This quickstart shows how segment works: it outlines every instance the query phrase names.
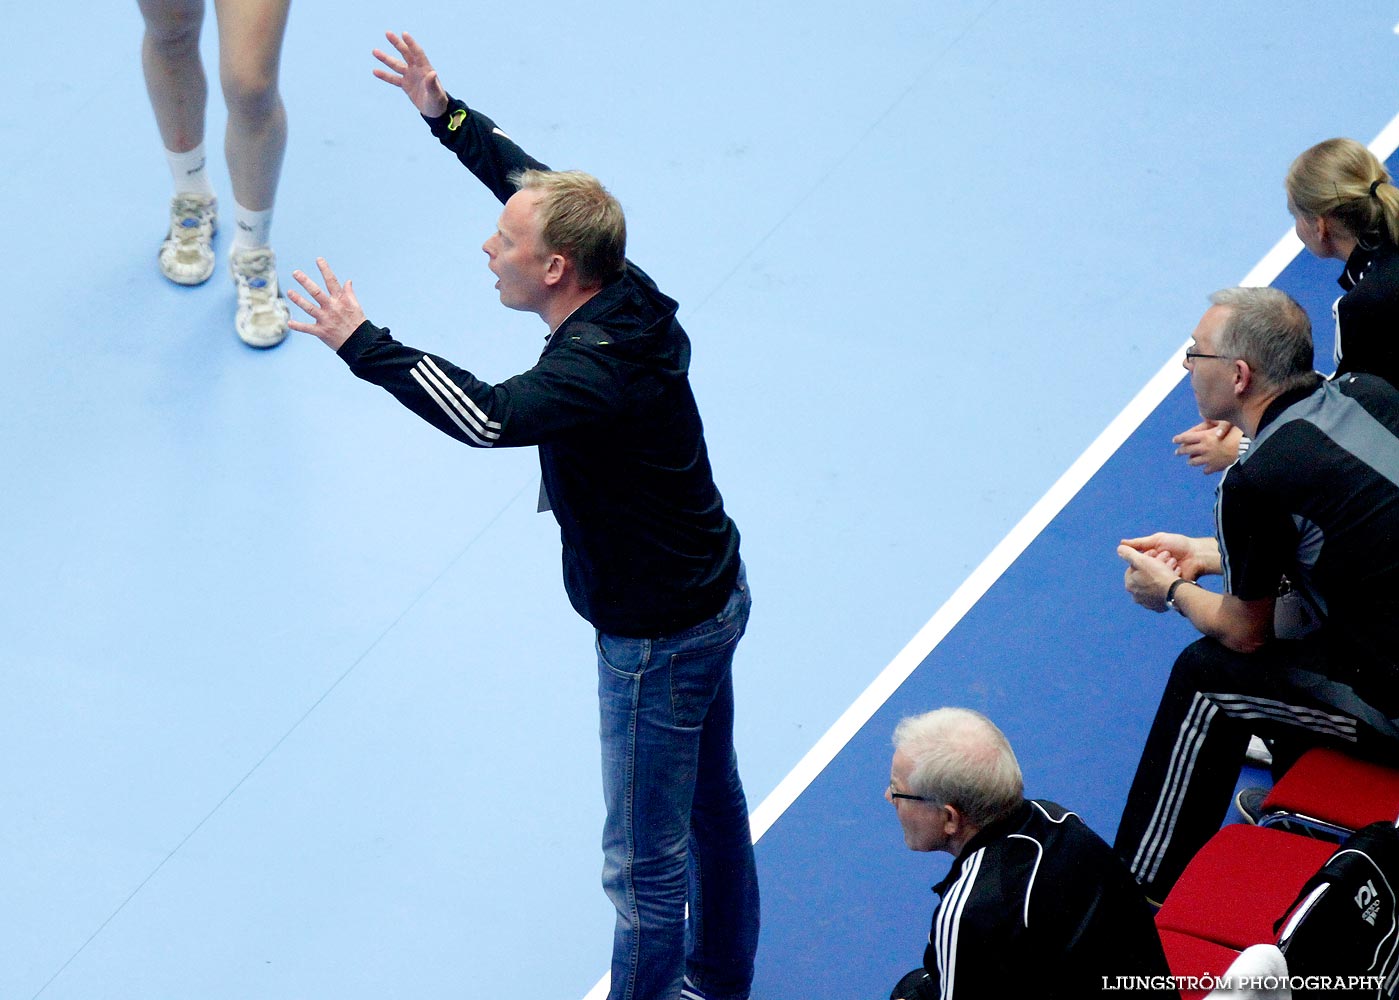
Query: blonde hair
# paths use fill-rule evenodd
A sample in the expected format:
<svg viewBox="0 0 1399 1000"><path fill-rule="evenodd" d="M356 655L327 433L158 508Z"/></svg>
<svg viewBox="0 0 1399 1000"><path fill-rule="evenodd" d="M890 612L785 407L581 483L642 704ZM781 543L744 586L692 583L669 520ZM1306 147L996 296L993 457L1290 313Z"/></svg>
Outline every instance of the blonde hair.
<svg viewBox="0 0 1399 1000"><path fill-rule="evenodd" d="M1005 735L983 714L964 708L947 707L904 719L895 727L893 745L913 762L907 784L914 793L935 802L956 807L971 824L981 828L1005 816L1019 806L1023 798L1023 778L1015 756Z"/></svg>
<svg viewBox="0 0 1399 1000"><path fill-rule="evenodd" d="M1326 216L1340 223L1354 237L1361 239L1372 234L1382 234L1390 243L1399 243L1399 193L1383 163L1363 145L1353 139L1333 138L1310 147L1294 160L1286 175L1285 188L1292 208L1311 217Z"/></svg>
<svg viewBox="0 0 1399 1000"><path fill-rule="evenodd" d="M599 287L620 276L625 270L626 227L622 207L595 177L580 171L544 171L531 169L513 174L510 178L519 189L539 192L538 209L544 247L551 252L562 254L572 263L583 287Z"/></svg>

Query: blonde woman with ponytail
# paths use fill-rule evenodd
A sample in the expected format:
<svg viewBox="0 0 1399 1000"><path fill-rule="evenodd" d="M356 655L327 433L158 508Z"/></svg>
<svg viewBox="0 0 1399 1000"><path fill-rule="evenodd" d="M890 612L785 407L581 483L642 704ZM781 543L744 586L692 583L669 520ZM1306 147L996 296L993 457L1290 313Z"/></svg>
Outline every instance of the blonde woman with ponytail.
<svg viewBox="0 0 1399 1000"><path fill-rule="evenodd" d="M1363 145L1351 139L1337 138L1323 141L1301 153L1289 168L1285 181L1288 209L1295 221L1296 234L1306 248L1317 257L1343 260L1346 266L1337 281L1345 293L1332 304L1335 327L1335 376L1351 372L1372 373L1399 387L1399 193L1383 163ZM1207 474L1219 471L1233 463L1247 446L1238 428L1222 422L1205 421L1174 437L1178 452Z"/></svg>

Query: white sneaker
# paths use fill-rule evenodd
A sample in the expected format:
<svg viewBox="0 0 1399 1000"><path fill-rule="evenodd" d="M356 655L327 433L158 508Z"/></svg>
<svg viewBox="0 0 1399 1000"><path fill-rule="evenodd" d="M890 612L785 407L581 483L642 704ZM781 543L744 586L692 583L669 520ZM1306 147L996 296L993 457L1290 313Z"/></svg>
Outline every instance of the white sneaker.
<svg viewBox="0 0 1399 1000"><path fill-rule="evenodd" d="M158 255L159 269L169 280L182 285L197 285L207 280L214 270L215 262L212 240L217 224L217 203L213 195L181 194L173 197L170 206L170 225L169 234L161 245Z"/></svg>
<svg viewBox="0 0 1399 1000"><path fill-rule="evenodd" d="M280 294L276 270L275 255L269 247L233 251L230 256L230 268L237 290L237 310L235 318L235 328L238 336L244 343L257 348L271 348L282 342L287 335L289 310Z"/></svg>

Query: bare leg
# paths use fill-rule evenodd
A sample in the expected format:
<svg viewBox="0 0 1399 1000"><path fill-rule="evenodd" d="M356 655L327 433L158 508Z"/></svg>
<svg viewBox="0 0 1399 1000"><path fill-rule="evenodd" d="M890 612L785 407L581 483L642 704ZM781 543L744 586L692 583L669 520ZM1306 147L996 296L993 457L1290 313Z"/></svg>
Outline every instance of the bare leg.
<svg viewBox="0 0 1399 1000"><path fill-rule="evenodd" d="M272 210L286 145L287 119L278 88L280 55L291 0L214 0L219 29L221 82L228 111L225 151L234 191L236 232L230 252L230 265L238 297L234 326L239 337L251 347L273 348L285 338L289 314L277 281L275 257L268 244Z"/></svg>
<svg viewBox="0 0 1399 1000"><path fill-rule="evenodd" d="M208 85L198 49L204 14L204 0L137 0L146 25L142 46L142 65L150 98L176 192L170 207L170 230L157 255L161 272L172 281L187 285L203 283L211 274L215 265L211 241L216 224L216 204L205 166L203 139Z"/></svg>
<svg viewBox="0 0 1399 1000"><path fill-rule="evenodd" d="M247 210L264 211L272 208L286 145L287 119L278 88L280 54L291 0L215 0L220 46L220 76L228 111L225 151L236 202Z"/></svg>
<svg viewBox="0 0 1399 1000"><path fill-rule="evenodd" d="M203 140L207 90L207 83L199 52L199 38L204 15L204 0L139 0L139 6L146 24L142 47L142 63L149 96L164 146L170 151L185 152L193 149Z"/></svg>

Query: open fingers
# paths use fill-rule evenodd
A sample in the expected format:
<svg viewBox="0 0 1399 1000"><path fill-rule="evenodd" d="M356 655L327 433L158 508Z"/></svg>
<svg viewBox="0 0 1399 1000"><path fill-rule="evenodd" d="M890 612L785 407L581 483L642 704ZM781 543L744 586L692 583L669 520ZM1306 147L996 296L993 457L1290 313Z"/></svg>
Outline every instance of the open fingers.
<svg viewBox="0 0 1399 1000"><path fill-rule="evenodd" d="M403 56L406 61L409 57L409 53L402 39L392 31L387 31L385 36L389 43Z"/></svg>
<svg viewBox="0 0 1399 1000"><path fill-rule="evenodd" d="M378 48L372 50L372 55L394 73L402 75L406 72L407 67L405 63L400 60L394 58ZM375 70L376 74L382 72Z"/></svg>
<svg viewBox="0 0 1399 1000"><path fill-rule="evenodd" d="M319 307L299 294L295 289L288 289L286 293L287 298L295 305L309 316L314 318L319 311Z"/></svg>
<svg viewBox="0 0 1399 1000"><path fill-rule="evenodd" d="M410 66L427 62L424 50L413 38L409 33L404 32L401 36L390 31L386 33L386 37L392 46L399 52L406 64Z"/></svg>
<svg viewBox="0 0 1399 1000"><path fill-rule="evenodd" d="M404 44L404 49L399 50L405 52L405 58L410 62L426 62L426 57L424 49L407 31L402 34L402 40Z"/></svg>
<svg viewBox="0 0 1399 1000"><path fill-rule="evenodd" d="M328 297L304 271L298 269L292 272L292 277L298 282L317 305L325 305L328 301ZM288 297L297 296L291 300L310 313L313 309L307 309L300 300L300 296L293 290L288 290Z"/></svg>
<svg viewBox="0 0 1399 1000"><path fill-rule="evenodd" d="M341 289L341 285L338 279L324 258L317 258L317 265L321 273L325 286L326 292L332 296L338 295Z"/></svg>

